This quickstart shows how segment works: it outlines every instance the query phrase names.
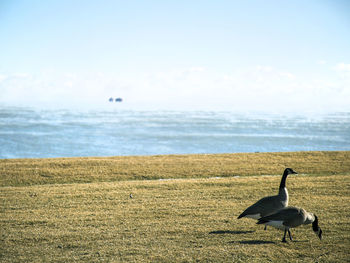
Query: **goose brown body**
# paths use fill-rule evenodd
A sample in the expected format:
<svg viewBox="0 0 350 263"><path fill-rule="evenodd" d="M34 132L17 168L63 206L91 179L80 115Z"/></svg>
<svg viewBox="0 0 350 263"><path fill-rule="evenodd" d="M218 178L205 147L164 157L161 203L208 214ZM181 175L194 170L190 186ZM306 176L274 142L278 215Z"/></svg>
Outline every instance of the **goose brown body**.
<svg viewBox="0 0 350 263"><path fill-rule="evenodd" d="M286 187L286 179L289 174L298 174L290 168L285 168L281 181L278 194L273 196L268 196L261 199L243 211L238 217L238 219L244 217L256 219L272 214L283 208L288 206L289 196L288 191Z"/></svg>
<svg viewBox="0 0 350 263"><path fill-rule="evenodd" d="M312 227L313 231L317 234L320 239L322 239L322 231L318 224L318 220L317 216L312 213L307 212L305 209L297 207L286 207L271 215L263 217L258 220L257 224L263 224L272 226L279 229L284 230L284 236L281 242L286 242L286 233L288 232L290 239L292 240L291 234L289 229L297 227L302 225L311 224L312 222Z"/></svg>

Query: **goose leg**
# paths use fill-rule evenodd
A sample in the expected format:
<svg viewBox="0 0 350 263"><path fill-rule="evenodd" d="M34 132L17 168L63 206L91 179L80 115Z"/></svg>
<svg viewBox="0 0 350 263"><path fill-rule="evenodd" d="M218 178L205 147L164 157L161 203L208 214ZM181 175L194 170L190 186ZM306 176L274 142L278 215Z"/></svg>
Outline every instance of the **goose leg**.
<svg viewBox="0 0 350 263"><path fill-rule="evenodd" d="M282 242L286 243L287 241L286 242L286 237L287 229L285 229L284 234L284 238L283 236Z"/></svg>
<svg viewBox="0 0 350 263"><path fill-rule="evenodd" d="M291 241L293 240L291 234L290 230L288 228L288 231L289 237Z"/></svg>
<svg viewBox="0 0 350 263"><path fill-rule="evenodd" d="M264 230L267 230L267 225L265 225Z"/></svg>

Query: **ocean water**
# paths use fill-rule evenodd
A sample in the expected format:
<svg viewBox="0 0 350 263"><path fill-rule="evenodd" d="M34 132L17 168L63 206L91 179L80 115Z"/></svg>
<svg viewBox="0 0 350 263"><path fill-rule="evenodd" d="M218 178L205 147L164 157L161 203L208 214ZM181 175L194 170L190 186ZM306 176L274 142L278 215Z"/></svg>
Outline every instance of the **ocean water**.
<svg viewBox="0 0 350 263"><path fill-rule="evenodd" d="M306 116L302 115L239 114L232 112L205 112L143 111L111 110L106 111L46 110L39 110L27 108L0 107L0 158L36 158L59 157L99 156L178 154L210 153L265 152L278 152L320 150L330 151L337 150L350 150L350 113L338 113L319 115L315 114Z"/></svg>

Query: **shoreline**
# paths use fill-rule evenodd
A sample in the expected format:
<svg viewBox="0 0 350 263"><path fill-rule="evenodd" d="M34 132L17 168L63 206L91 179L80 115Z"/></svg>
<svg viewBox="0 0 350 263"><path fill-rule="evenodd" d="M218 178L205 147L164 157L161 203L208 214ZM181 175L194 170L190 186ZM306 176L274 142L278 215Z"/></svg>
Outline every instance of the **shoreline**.
<svg viewBox="0 0 350 263"><path fill-rule="evenodd" d="M333 152L350 152L350 150L314 150L306 151L300 150L302 151L275 151L265 152L261 151L251 152L240 152L208 153L188 153L160 154L138 155L128 155L94 156L72 156L64 157L66 156L50 157L34 157L4 158L0 158L0 162L8 160L36 160L63 159L61 160L70 159L90 159L94 158L99 159L122 158L140 158L155 157L166 156L170 157L181 156L199 156L203 155L204 156L227 155L260 154L277 154L300 153L309 153L320 152L324 153Z"/></svg>

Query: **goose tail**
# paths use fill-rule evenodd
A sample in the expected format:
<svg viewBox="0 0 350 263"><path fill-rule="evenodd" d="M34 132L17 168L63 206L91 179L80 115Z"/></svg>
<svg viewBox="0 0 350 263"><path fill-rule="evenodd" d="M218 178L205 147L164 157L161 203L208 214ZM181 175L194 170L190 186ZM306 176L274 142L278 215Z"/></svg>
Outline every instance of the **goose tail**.
<svg viewBox="0 0 350 263"><path fill-rule="evenodd" d="M269 222L270 221L263 218L261 218L257 220L259 221L255 224L264 224Z"/></svg>
<svg viewBox="0 0 350 263"><path fill-rule="evenodd" d="M246 216L246 213L244 212L240 214L237 218L238 219L242 218L242 217Z"/></svg>

